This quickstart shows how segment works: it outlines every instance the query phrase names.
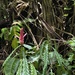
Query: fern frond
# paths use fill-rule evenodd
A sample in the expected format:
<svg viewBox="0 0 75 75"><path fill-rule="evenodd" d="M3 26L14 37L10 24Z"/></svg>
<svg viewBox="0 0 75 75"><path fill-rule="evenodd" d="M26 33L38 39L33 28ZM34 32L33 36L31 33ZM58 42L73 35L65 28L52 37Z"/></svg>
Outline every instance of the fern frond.
<svg viewBox="0 0 75 75"><path fill-rule="evenodd" d="M29 68L28 63L26 58L23 58L23 75L30 75L29 72Z"/></svg>
<svg viewBox="0 0 75 75"><path fill-rule="evenodd" d="M30 64L31 71L31 75L37 75L37 72L33 64Z"/></svg>
<svg viewBox="0 0 75 75"><path fill-rule="evenodd" d="M45 75L46 70L48 62L48 43L47 45L46 43L44 52L43 57L44 66L43 69L43 75Z"/></svg>

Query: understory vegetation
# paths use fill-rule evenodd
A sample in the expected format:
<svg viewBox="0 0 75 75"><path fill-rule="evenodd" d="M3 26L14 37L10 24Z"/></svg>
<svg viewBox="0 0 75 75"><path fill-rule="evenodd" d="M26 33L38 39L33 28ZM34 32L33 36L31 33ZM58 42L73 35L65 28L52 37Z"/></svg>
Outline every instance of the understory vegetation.
<svg viewBox="0 0 75 75"><path fill-rule="evenodd" d="M75 75L75 0L0 0L0 75Z"/></svg>

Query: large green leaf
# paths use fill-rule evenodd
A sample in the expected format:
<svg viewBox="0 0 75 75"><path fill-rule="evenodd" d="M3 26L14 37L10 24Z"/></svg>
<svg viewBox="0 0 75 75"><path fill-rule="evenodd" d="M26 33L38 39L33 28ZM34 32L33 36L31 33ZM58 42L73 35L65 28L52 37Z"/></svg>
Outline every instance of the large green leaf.
<svg viewBox="0 0 75 75"><path fill-rule="evenodd" d="M5 65L3 70L4 70L5 75L14 75L16 73L19 63L19 59L12 57L14 58L10 58L8 62L7 60L7 63Z"/></svg>
<svg viewBox="0 0 75 75"><path fill-rule="evenodd" d="M43 69L43 75L45 75L48 63L48 43L47 45L46 43L44 52L43 57L44 66Z"/></svg>
<svg viewBox="0 0 75 75"><path fill-rule="evenodd" d="M8 62L15 51L20 47L22 46L20 45L16 47L6 59L3 64L3 68L5 66L7 62Z"/></svg>
<svg viewBox="0 0 75 75"><path fill-rule="evenodd" d="M23 61L24 60L20 59L20 63L18 69L16 73L16 75L22 75L22 73Z"/></svg>
<svg viewBox="0 0 75 75"><path fill-rule="evenodd" d="M12 65L12 68L11 73L15 74L17 70L18 66L20 62L20 60L16 58L15 59L15 60Z"/></svg>
<svg viewBox="0 0 75 75"><path fill-rule="evenodd" d="M18 39L17 38L13 38L12 43L11 45L13 46L11 47L15 49L18 45Z"/></svg>
<svg viewBox="0 0 75 75"><path fill-rule="evenodd" d="M33 64L30 64L31 71L31 75L37 75L37 72Z"/></svg>
<svg viewBox="0 0 75 75"><path fill-rule="evenodd" d="M29 67L26 56L25 55L24 50L23 53L23 70L22 75L30 75L29 71Z"/></svg>
<svg viewBox="0 0 75 75"><path fill-rule="evenodd" d="M28 63L26 58L23 58L23 70L22 75L30 75L29 72L29 68Z"/></svg>

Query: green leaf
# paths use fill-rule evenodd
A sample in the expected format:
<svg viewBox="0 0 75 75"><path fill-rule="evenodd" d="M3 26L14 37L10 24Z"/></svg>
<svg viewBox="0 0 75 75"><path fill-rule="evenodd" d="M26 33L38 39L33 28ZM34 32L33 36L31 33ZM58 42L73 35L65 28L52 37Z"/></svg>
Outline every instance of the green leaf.
<svg viewBox="0 0 75 75"><path fill-rule="evenodd" d="M6 63L3 69L3 70L5 74L6 75L13 75L11 72L12 66L15 59L14 58L10 58L9 60L10 61ZM10 65L10 63L11 63L11 64Z"/></svg>
<svg viewBox="0 0 75 75"><path fill-rule="evenodd" d="M57 49L54 49L54 54L59 64L59 66L63 66L62 65L64 61L64 60L60 54L55 50Z"/></svg>
<svg viewBox="0 0 75 75"><path fill-rule="evenodd" d="M33 49L32 46L25 44L23 44L24 47L30 50L31 49Z"/></svg>
<svg viewBox="0 0 75 75"><path fill-rule="evenodd" d="M71 8L65 7L64 6L64 10L71 10Z"/></svg>
<svg viewBox="0 0 75 75"><path fill-rule="evenodd" d="M31 75L37 75L37 72L33 64L30 64L31 71Z"/></svg>
<svg viewBox="0 0 75 75"><path fill-rule="evenodd" d="M46 70L48 62L48 43L47 45L46 43L44 52L43 57L44 66L43 69L43 75L45 75Z"/></svg>
<svg viewBox="0 0 75 75"><path fill-rule="evenodd" d="M65 17L66 17L69 15L67 14L62 15Z"/></svg>
<svg viewBox="0 0 75 75"><path fill-rule="evenodd" d="M20 61L19 59L15 58L15 61L13 63L11 73L15 74L18 68Z"/></svg>
<svg viewBox="0 0 75 75"><path fill-rule="evenodd" d="M48 59L48 43L45 47L43 59L45 65L47 65Z"/></svg>
<svg viewBox="0 0 75 75"><path fill-rule="evenodd" d="M22 50L23 54L23 70L22 75L30 75L29 70L29 66L25 55L24 50Z"/></svg>
<svg viewBox="0 0 75 75"><path fill-rule="evenodd" d="M7 57L2 66L4 67L5 65L10 59L13 53L20 47L22 46L20 45L14 49L11 54Z"/></svg>
<svg viewBox="0 0 75 75"><path fill-rule="evenodd" d="M20 62L17 73L15 74L18 75L22 75L22 71L23 63L22 64L23 60L21 59L20 58Z"/></svg>
<svg viewBox="0 0 75 75"><path fill-rule="evenodd" d="M9 34L9 32L8 28L4 28L2 29L2 33L3 35L5 40L6 40L10 39L8 38Z"/></svg>
<svg viewBox="0 0 75 75"><path fill-rule="evenodd" d="M75 40L68 40L67 43L73 47L75 46Z"/></svg>
<svg viewBox="0 0 75 75"><path fill-rule="evenodd" d="M71 38L73 39L67 41L66 43L70 45L71 47L71 49L75 51L75 38Z"/></svg>
<svg viewBox="0 0 75 75"><path fill-rule="evenodd" d="M19 29L22 25L22 21L15 21L14 20L13 25L18 27Z"/></svg>
<svg viewBox="0 0 75 75"><path fill-rule="evenodd" d="M19 33L18 32L20 31L20 27L18 26L14 26L10 28L10 37L15 36L15 35L19 36Z"/></svg>
<svg viewBox="0 0 75 75"><path fill-rule="evenodd" d="M68 61L71 62L74 60L74 54L73 53L69 54L69 56Z"/></svg>
<svg viewBox="0 0 75 75"><path fill-rule="evenodd" d="M62 65L68 66L69 65L68 60L63 59L62 55L58 53L56 49L52 48L54 49L54 54L59 65L60 66L64 66Z"/></svg>
<svg viewBox="0 0 75 75"><path fill-rule="evenodd" d="M55 51L49 53L49 60L50 64L54 64L56 60L56 56L55 56L54 52Z"/></svg>
<svg viewBox="0 0 75 75"><path fill-rule="evenodd" d="M59 74L64 75L71 75L68 73L68 69L67 71L64 66L57 66L57 71L56 69L57 75L61 75Z"/></svg>
<svg viewBox="0 0 75 75"><path fill-rule="evenodd" d="M43 54L43 53L45 46L46 41L44 41L41 46L40 49L40 58L42 58Z"/></svg>
<svg viewBox="0 0 75 75"><path fill-rule="evenodd" d="M11 45L13 46L11 47L15 49L18 45L18 41L17 38L13 38L12 43Z"/></svg>
<svg viewBox="0 0 75 75"><path fill-rule="evenodd" d="M23 58L23 71L22 75L30 75L29 72L29 68L28 63L26 58L27 57Z"/></svg>
<svg viewBox="0 0 75 75"><path fill-rule="evenodd" d="M35 62L39 60L40 56L33 56L35 57L31 56L28 61L30 63L31 63Z"/></svg>
<svg viewBox="0 0 75 75"><path fill-rule="evenodd" d="M8 60L3 69L3 70L5 74L6 75L14 75L16 72L18 67L19 61L19 60L13 57L14 58L10 58L9 61ZM10 65L10 63L11 63L11 64Z"/></svg>

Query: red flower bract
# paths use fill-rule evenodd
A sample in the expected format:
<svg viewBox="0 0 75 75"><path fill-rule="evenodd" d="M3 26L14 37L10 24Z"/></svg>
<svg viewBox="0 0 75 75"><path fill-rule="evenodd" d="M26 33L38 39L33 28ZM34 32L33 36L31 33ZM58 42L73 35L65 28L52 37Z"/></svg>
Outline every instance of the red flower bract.
<svg viewBox="0 0 75 75"><path fill-rule="evenodd" d="M24 34L24 29L22 27L20 30L20 35L19 40L21 45L24 44L24 38L27 34L28 33Z"/></svg>

